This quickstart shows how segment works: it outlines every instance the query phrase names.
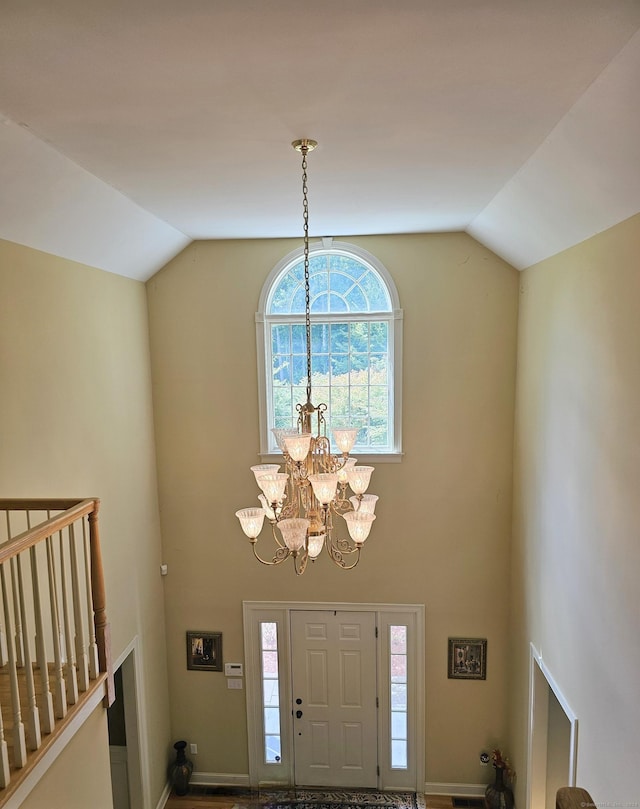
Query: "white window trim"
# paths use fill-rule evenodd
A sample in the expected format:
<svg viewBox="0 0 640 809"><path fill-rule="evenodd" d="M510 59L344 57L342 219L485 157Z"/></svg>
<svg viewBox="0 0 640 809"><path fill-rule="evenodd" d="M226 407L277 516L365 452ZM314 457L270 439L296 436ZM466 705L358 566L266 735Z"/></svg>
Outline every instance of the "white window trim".
<svg viewBox="0 0 640 809"><path fill-rule="evenodd" d="M310 257L317 253L330 253L338 255L354 256L370 266L382 277L390 296L392 311L384 314L385 319L392 319L393 327L390 332L392 363L390 370L393 376L393 409L394 445L391 451L376 453L351 453L362 462L400 462L402 458L402 329L403 315L396 287L388 271L374 255L355 245L326 238L309 246ZM281 455L268 451L269 418L267 400L266 371L265 313L275 280L287 266L303 257L303 248L299 247L292 251L277 263L265 281L260 295L258 311L255 316L256 330L260 440L260 456L264 463L281 461ZM352 320L380 320L380 315L360 313L356 314L327 315L326 320L336 319L343 323Z"/></svg>
<svg viewBox="0 0 640 809"><path fill-rule="evenodd" d="M414 789L418 792L424 792L425 764L425 675L424 652L424 605L378 604L373 603L269 602L243 601L243 614L249 768L249 782L252 787L294 784L293 734L291 679L290 613L296 610L325 610L375 612L380 641L377 646L378 688L379 789ZM389 625L405 624L408 628L407 646L409 683L407 708L409 755L407 770L390 769L390 710L387 699L390 689L389 660ZM260 654L260 622L275 622L278 626L278 663L280 675L280 706L282 763L264 763L264 740L262 710L262 688Z"/></svg>

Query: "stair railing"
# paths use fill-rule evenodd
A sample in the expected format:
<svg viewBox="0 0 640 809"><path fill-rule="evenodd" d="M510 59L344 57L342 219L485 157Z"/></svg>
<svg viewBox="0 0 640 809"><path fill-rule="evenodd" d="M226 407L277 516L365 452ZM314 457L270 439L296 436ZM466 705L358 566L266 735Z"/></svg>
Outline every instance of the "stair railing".
<svg viewBox="0 0 640 809"><path fill-rule="evenodd" d="M56 720L61 720L98 678L105 680L105 703L111 705L115 697L110 642L98 524L99 499L0 499L0 561L0 673L9 683L0 693L0 788L8 787L12 770L24 768L29 754L39 749L43 738L54 733Z"/></svg>

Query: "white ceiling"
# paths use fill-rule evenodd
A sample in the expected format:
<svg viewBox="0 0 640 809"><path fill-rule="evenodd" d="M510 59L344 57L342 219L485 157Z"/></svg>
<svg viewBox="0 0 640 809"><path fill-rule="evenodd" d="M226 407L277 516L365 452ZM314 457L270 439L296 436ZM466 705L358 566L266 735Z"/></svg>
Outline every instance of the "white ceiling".
<svg viewBox="0 0 640 809"><path fill-rule="evenodd" d="M316 4L272 0L5 0L0 4L0 172L0 237L144 281L193 239L299 236L302 230L299 157L289 145L297 137L312 137L321 143L309 158L310 231L316 236L465 230L521 269L640 211L640 0L321 0Z"/></svg>

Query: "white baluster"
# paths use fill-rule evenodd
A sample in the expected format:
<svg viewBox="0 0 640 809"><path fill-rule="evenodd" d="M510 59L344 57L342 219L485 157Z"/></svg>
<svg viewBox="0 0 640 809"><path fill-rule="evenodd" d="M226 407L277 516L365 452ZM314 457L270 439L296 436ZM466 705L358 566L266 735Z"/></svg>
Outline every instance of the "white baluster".
<svg viewBox="0 0 640 809"><path fill-rule="evenodd" d="M72 578L73 611L74 615L76 665L78 680L78 686L81 691L86 691L89 686L89 675L84 624L82 616L82 611L77 553L75 533L75 527L72 523L69 528L71 574Z"/></svg>
<svg viewBox="0 0 640 809"><path fill-rule="evenodd" d="M42 692L40 698L40 711L42 719L42 727L45 733L49 734L53 732L55 725L55 719L53 705L53 700L50 688L49 673L46 650L41 598L36 547L32 546L30 550L30 556L36 630L35 640L36 654L40 676Z"/></svg>
<svg viewBox="0 0 640 809"><path fill-rule="evenodd" d="M53 543L52 537L47 537L46 542L50 600L55 672L54 695L55 716L59 719L64 718L67 712L67 706L60 638L61 631L59 622L57 589Z"/></svg>
<svg viewBox="0 0 640 809"><path fill-rule="evenodd" d="M14 636L17 666L21 669L24 665L23 639L20 612L18 602L18 590L16 578L16 573L15 560L13 557L10 562L12 589L13 607L15 618L15 634ZM6 510L7 539L9 540L13 538L10 519L10 512Z"/></svg>
<svg viewBox="0 0 640 809"><path fill-rule="evenodd" d="M8 664L13 716L13 753L15 766L21 768L26 764L27 756L24 727L21 715L19 689L16 662L15 650L13 642L13 624L7 592L7 585L4 562L0 566L0 583L2 590L3 607L8 637Z"/></svg>
<svg viewBox="0 0 640 809"><path fill-rule="evenodd" d="M30 750L37 750L41 743L41 736L39 716L39 711L37 706L30 645L28 639L27 615L25 605L23 573L21 556L19 554L16 560L20 610L24 632L25 641L23 645L24 653L24 663L28 702L27 709L27 741Z"/></svg>
<svg viewBox="0 0 640 809"><path fill-rule="evenodd" d="M4 727L1 708L0 709L0 788L6 788L10 782L10 771L8 755L8 748L6 740L5 740Z"/></svg>
<svg viewBox="0 0 640 809"><path fill-rule="evenodd" d="M44 622L43 618L38 565L36 546L32 546L29 550L35 623L36 627L35 641L36 655L41 683L40 708L41 726L45 733L49 734L53 732L55 725L55 720L52 695L50 690L49 673L45 640ZM27 511L27 527L31 528L30 515Z"/></svg>
<svg viewBox="0 0 640 809"><path fill-rule="evenodd" d="M4 667L8 662L8 652L7 648L6 635L3 628L0 626L0 667Z"/></svg>
<svg viewBox="0 0 640 809"><path fill-rule="evenodd" d="M75 660L75 653L72 640L73 631L71 625L71 619L69 607L67 579L67 566L64 549L63 532L58 532L59 542L59 549L61 564L62 600L63 610L64 632L66 655L65 679L68 704L75 704L78 699L78 690Z"/></svg>
<svg viewBox="0 0 640 809"><path fill-rule="evenodd" d="M10 561L11 581L12 585L13 613L15 617L15 627L14 636L16 660L16 664L18 668L23 668L25 664L24 659L24 652L23 635L20 610L19 608L18 595L19 590L17 581L16 558L12 557Z"/></svg>

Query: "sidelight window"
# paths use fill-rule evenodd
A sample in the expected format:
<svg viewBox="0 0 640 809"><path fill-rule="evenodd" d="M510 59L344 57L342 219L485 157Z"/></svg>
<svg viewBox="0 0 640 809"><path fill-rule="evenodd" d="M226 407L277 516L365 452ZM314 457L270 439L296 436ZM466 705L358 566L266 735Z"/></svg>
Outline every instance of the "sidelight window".
<svg viewBox="0 0 640 809"><path fill-rule="evenodd" d="M402 625L391 625L389 629L390 635L390 675L391 691L390 696L391 726L391 769L407 769L408 764L407 729L408 708L407 691L408 684L407 677L407 627Z"/></svg>
<svg viewBox="0 0 640 809"><path fill-rule="evenodd" d="M263 712L264 758L266 764L280 763L281 759L280 702L280 692L278 670L278 641L277 624L273 622L262 622L260 626L261 634L261 666L262 678Z"/></svg>

